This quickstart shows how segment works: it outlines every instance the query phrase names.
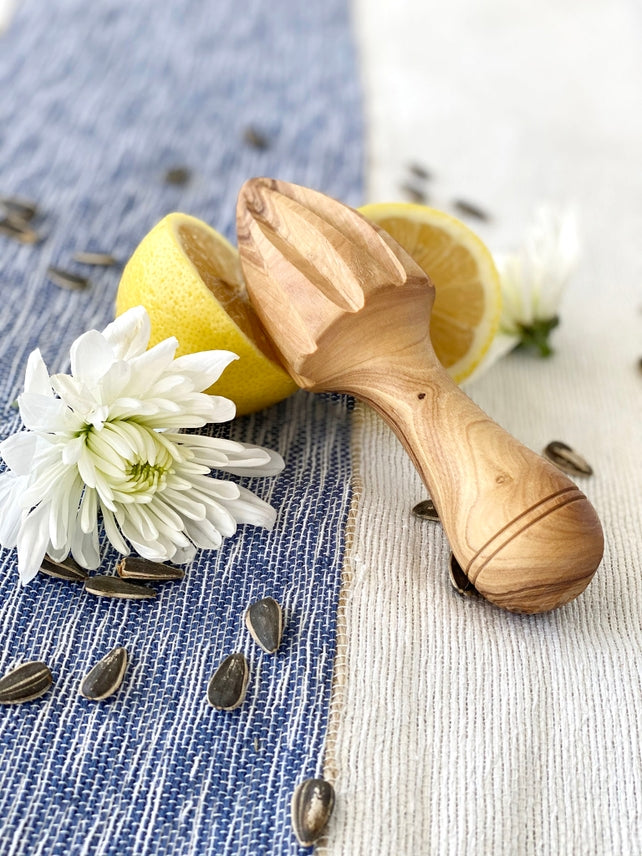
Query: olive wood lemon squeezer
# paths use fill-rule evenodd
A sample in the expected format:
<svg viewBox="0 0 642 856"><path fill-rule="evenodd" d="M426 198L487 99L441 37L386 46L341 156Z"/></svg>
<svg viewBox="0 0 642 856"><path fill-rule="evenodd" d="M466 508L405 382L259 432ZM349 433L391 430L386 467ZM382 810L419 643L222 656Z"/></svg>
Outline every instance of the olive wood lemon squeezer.
<svg viewBox="0 0 642 856"><path fill-rule="evenodd" d="M307 390L347 392L370 404L389 423L407 450L430 492L454 554L469 580L486 599L511 611L533 613L552 609L578 596L590 582L603 554L603 534L597 515L584 494L552 464L519 443L475 405L448 376L433 352L428 328L435 290L428 276L390 236L354 210L318 192L282 181L255 177L242 186L237 207L237 228L241 262L251 302L293 379Z"/></svg>

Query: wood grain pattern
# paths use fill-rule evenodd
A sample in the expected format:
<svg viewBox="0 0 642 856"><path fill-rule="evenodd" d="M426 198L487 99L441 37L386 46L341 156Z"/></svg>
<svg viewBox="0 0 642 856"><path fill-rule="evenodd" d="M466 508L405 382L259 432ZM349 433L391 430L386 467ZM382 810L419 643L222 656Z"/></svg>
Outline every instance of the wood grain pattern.
<svg viewBox="0 0 642 856"><path fill-rule="evenodd" d="M533 613L552 609L571 600L586 588L604 553L602 529L594 509L575 485L554 466L524 446L494 422L454 384L436 358L429 337L429 319L435 292L427 276L394 240L350 208L315 191L271 179L252 179L244 185L239 198L237 222L241 260L251 300L291 375L304 389L349 392L374 407L396 432L426 484L458 561L479 592L492 602L512 611Z"/></svg>

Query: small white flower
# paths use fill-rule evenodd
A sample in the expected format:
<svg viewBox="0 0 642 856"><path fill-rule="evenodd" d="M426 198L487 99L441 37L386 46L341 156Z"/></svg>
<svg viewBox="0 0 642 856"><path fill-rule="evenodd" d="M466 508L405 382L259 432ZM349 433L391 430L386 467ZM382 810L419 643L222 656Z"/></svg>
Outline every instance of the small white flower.
<svg viewBox="0 0 642 856"><path fill-rule="evenodd" d="M179 432L234 418L236 406L227 398L203 393L237 355L227 351L210 351L174 358L178 343L172 337L147 350L151 324L143 306L128 311L101 332L93 330L81 335L71 346L71 374L49 375L38 349L28 359L24 393L17 399L26 431L14 434L0 444L0 453L8 468L0 477L0 544L18 549L20 581L25 584L35 576L45 553L60 561L71 552L77 562L90 570L99 566L98 517L102 517L107 538L120 553L127 554L131 546L143 557L157 561L189 562L198 548L215 549L244 522L271 528L275 519L275 510L248 490L229 481L210 477L211 468L237 475L275 475L283 469L283 459L275 452L224 439Z"/></svg>
<svg viewBox="0 0 642 856"><path fill-rule="evenodd" d="M537 348L543 357L552 353L548 340L549 333L559 324L559 308L564 288L576 267L579 251L578 231L575 216L569 211L559 211L549 207L541 207L537 213L535 221L522 247L517 253L495 257L500 276L503 302L499 334L499 339L504 345L504 352L518 345L531 346Z"/></svg>

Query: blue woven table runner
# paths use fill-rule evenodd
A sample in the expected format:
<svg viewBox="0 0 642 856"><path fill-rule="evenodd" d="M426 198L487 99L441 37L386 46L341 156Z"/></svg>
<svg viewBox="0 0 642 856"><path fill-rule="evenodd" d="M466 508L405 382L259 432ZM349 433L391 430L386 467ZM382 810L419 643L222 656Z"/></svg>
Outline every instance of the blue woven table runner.
<svg viewBox="0 0 642 856"><path fill-rule="evenodd" d="M274 531L244 527L217 552L200 552L182 583L165 584L155 601L140 603L93 598L76 586L40 576L24 590L18 587L15 552L3 550L0 578L0 673L30 658L47 661L56 681L47 696L21 706L0 708L0 852L5 856L52 854L302 854L290 830L289 802L297 781L320 773L329 704L344 531L350 499L350 413L344 401L300 393L272 408L222 427L225 436L278 449L287 462L279 478L243 482L279 510ZM49 264L86 273L71 261L75 250L103 250L125 261L146 232L167 212L179 209L202 218L232 239L237 190L249 175L270 175L313 186L354 204L360 202L363 153L360 94L345 0L320 3L175 0L169 3L63 0L53 3L25 0L0 43L0 193L33 197L43 209L44 242L27 247L0 236L0 440L20 428L20 420L11 404L21 390L28 353L38 345L51 371L66 370L70 342L83 331L111 321L119 270L93 268L88 291L62 291L45 278ZM250 661L251 677L245 704L234 712L216 712L206 701L207 682L224 655L242 650ZM129 649L130 665L120 692L109 701L92 704L78 695L79 682L90 666L119 644ZM250 638L242 620L248 603L270 594L283 605L286 625L282 646L274 657L261 652ZM166 169L186 165L192 176L184 187L165 183ZM267 139L265 149L247 142L248 127ZM104 569L113 568L117 555L105 547Z"/></svg>

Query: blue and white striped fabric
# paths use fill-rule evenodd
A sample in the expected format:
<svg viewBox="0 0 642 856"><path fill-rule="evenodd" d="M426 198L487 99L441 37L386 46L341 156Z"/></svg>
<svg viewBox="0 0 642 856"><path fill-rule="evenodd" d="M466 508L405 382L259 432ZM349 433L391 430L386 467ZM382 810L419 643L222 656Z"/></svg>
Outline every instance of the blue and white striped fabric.
<svg viewBox="0 0 642 856"><path fill-rule="evenodd" d="M5 856L45 854L298 854L289 819L289 801L296 782L321 771L330 695L344 530L350 501L350 412L345 401L299 393L267 411L233 422L226 435L279 450L286 459L286 470L277 479L246 482L279 510L272 533L246 526L219 551L199 554L182 583L165 584L154 602L95 600L76 585L40 577L25 589L18 588L15 552L3 551L0 581L0 673L27 659L47 661L56 683L43 699L0 710L0 852ZM45 279L48 264L74 269L72 252L83 249L107 250L124 261L151 226L172 209L198 215L232 238L236 195L244 178L261 173L307 184L356 204L360 200L363 151L359 88L345 0L303 4L293 0L139 2L62 0L52 3L24 0L11 27L0 39L0 193L34 197L43 208L46 241L24 247L0 236L0 438L20 429L19 416L10 404L21 390L27 354L38 345L51 371L65 370L69 344L82 331L111 321L118 274L114 269L92 269L92 287L83 293L62 291ZM216 712L206 701L207 682L224 655L240 650L249 658L251 677L245 704L234 712ZM93 704L78 696L79 682L89 667L118 644L129 649L130 665L121 691L108 702ZM242 620L247 604L269 594L284 606L286 627L279 653L266 656L251 640ZM187 187L168 186L162 179L166 168L187 165L193 174ZM245 127L253 126L271 140L265 151L250 147L242 140ZM103 568L112 569L117 556L106 548Z"/></svg>

